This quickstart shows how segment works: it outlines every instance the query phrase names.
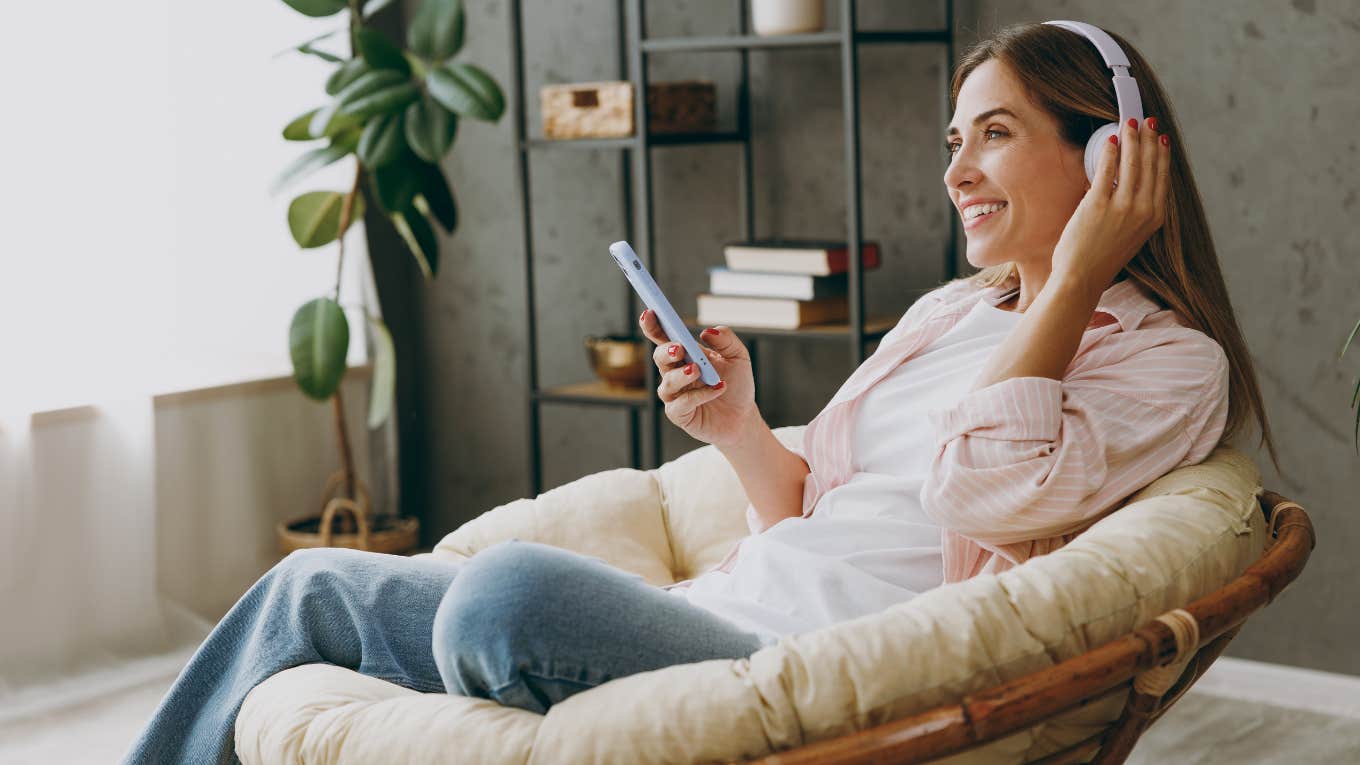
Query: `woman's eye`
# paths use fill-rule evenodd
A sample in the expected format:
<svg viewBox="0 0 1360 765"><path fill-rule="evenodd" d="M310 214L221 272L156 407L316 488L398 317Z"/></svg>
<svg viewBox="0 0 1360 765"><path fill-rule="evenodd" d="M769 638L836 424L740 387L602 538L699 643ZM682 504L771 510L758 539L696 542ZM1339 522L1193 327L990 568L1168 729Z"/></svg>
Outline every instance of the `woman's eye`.
<svg viewBox="0 0 1360 765"><path fill-rule="evenodd" d="M959 142L947 142L945 145L947 157L951 159L961 145ZM1004 136L1005 135L1004 131L990 129L983 132L986 135L993 133Z"/></svg>

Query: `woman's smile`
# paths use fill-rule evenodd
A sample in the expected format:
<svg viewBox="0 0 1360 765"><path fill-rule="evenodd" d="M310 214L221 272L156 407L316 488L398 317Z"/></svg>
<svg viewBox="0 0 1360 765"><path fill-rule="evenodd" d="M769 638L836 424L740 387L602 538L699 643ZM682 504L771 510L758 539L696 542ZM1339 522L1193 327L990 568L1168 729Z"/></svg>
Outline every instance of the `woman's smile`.
<svg viewBox="0 0 1360 765"><path fill-rule="evenodd" d="M1009 205L1007 204L998 209L970 219L965 219L964 224L964 230L972 230L982 225L987 221L1003 213L1008 209Z"/></svg>

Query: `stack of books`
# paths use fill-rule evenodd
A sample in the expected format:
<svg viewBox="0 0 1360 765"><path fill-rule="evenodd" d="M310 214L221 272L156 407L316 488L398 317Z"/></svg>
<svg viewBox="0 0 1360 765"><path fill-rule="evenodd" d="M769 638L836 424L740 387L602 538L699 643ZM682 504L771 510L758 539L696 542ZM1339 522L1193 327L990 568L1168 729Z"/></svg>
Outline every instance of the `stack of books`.
<svg viewBox="0 0 1360 765"><path fill-rule="evenodd" d="M831 322L848 322L848 245L844 242L809 240L781 240L768 239L728 243L724 248L725 266L709 267L710 291L697 295L698 323L710 326L717 324L752 327L790 329ZM879 246L875 241L861 244L861 269L877 269L880 264Z"/></svg>

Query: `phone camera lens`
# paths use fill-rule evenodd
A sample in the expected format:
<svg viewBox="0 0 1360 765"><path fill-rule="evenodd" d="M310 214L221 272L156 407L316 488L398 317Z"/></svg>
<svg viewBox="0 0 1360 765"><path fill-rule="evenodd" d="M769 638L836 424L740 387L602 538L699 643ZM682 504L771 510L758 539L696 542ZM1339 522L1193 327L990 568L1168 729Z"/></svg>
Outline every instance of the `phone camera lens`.
<svg viewBox="0 0 1360 765"><path fill-rule="evenodd" d="M633 262L634 268L640 270L641 267L639 262L635 259L634 258Z"/></svg>

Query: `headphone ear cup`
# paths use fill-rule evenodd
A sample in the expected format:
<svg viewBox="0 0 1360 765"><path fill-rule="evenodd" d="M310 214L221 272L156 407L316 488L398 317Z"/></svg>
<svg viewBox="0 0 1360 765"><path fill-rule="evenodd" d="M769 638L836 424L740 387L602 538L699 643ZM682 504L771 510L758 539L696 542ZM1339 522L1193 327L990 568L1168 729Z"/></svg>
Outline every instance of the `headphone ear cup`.
<svg viewBox="0 0 1360 765"><path fill-rule="evenodd" d="M1093 182L1097 171L1100 153L1104 148L1110 136L1119 134L1119 123L1111 122L1098 127L1088 141L1084 154L1084 163L1088 181Z"/></svg>

